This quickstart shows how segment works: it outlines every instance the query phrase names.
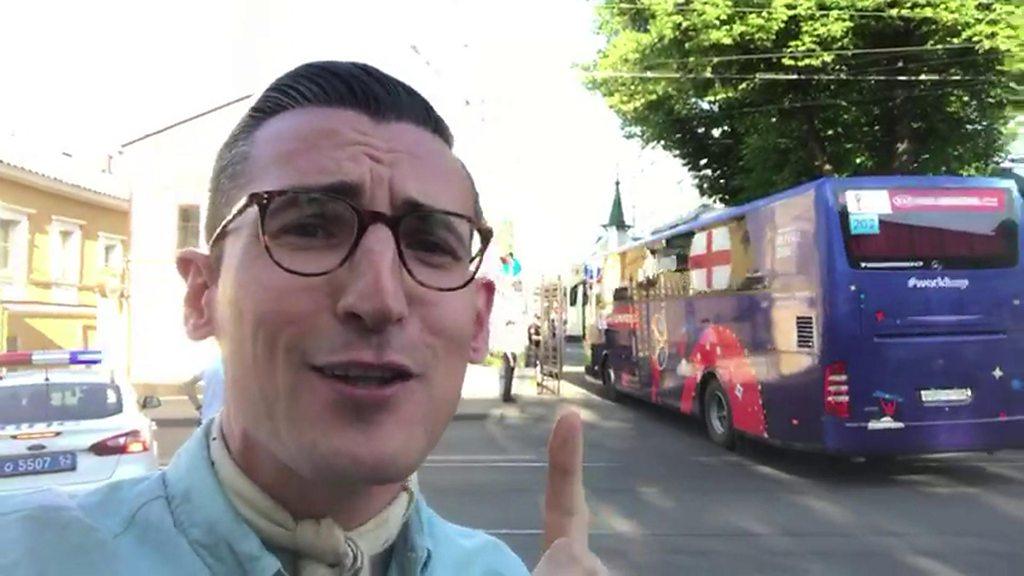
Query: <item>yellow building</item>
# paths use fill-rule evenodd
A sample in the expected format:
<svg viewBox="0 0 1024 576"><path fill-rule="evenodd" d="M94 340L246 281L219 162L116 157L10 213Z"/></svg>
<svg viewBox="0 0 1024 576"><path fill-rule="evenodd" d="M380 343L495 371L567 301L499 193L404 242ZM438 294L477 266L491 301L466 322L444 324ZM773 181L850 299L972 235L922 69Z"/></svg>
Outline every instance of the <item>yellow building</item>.
<svg viewBox="0 0 1024 576"><path fill-rule="evenodd" d="M16 160L0 155L0 348L9 351L21 350L91 348L103 350L111 363L122 366L127 357L126 259L129 234L129 198L112 186L102 189L91 181L89 186L72 182L61 171L29 165L21 159Z"/></svg>

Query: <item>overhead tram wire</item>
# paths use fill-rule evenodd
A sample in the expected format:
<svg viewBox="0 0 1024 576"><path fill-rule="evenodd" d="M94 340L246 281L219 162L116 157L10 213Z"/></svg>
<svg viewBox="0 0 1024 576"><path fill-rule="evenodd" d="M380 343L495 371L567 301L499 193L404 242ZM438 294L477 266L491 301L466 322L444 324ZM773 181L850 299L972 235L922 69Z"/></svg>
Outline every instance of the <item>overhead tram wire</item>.
<svg viewBox="0 0 1024 576"><path fill-rule="evenodd" d="M892 100L892 95L887 94L882 96L865 98L835 99L823 99L819 100L766 105L716 111L712 114L720 114L729 115L752 112L757 112L777 110L788 110L812 107L837 106L852 105L879 102L888 102ZM959 90L985 83L982 81L930 89L921 89L902 94L900 98L911 98Z"/></svg>
<svg viewBox="0 0 1024 576"><path fill-rule="evenodd" d="M785 72L775 73L740 74L698 74L681 72L661 71L598 71L585 73L588 77L599 78L621 78L698 80L703 79L786 81L812 81L819 80L876 82L880 81L915 82L965 82L998 80L998 78L989 76L964 76L960 75L948 76L933 75L925 77L919 76L820 74L805 74Z"/></svg>
<svg viewBox="0 0 1024 576"><path fill-rule="evenodd" d="M1018 54L1014 52L1007 52L1003 53L991 52L992 53L977 54L970 56L951 58L940 58L932 60L911 62L903 64L892 64L884 66L876 66L865 68L858 68L852 71L857 73L874 72L888 70L917 68L931 66L939 66L956 63L973 61L996 58Z"/></svg>
<svg viewBox="0 0 1024 576"><path fill-rule="evenodd" d="M820 15L845 15L859 17L877 17L899 19L918 19L922 20L937 19L937 15L932 14L908 12L902 13L896 13L889 11L854 10L838 8L840 9L815 9L802 12ZM652 7L641 4L630 4L622 3L606 4L602 3L594 7L598 9L612 10L619 9L648 10ZM741 13L763 13L778 10L774 7L730 7L733 11ZM677 12L698 11L700 7L677 4L673 10Z"/></svg>
<svg viewBox="0 0 1024 576"><path fill-rule="evenodd" d="M810 51L757 53L699 57L680 59L662 59L653 61L659 63L681 63L686 62L699 63L706 62L713 63L730 61L808 57L832 55L888 54L894 54L937 51L941 50L974 49L980 48L981 44L947 44L943 45L915 45L896 47L864 48Z"/></svg>
<svg viewBox="0 0 1024 576"><path fill-rule="evenodd" d="M714 115L731 115L752 112L793 110L803 108L833 106L855 105L879 102L888 102L892 100L892 95L882 95L884 96L841 99L823 99L808 101L765 105L723 110L718 110L707 113ZM969 84L964 84L939 88L916 90L902 94L900 98L911 98L955 91L983 84L983 82L979 81Z"/></svg>

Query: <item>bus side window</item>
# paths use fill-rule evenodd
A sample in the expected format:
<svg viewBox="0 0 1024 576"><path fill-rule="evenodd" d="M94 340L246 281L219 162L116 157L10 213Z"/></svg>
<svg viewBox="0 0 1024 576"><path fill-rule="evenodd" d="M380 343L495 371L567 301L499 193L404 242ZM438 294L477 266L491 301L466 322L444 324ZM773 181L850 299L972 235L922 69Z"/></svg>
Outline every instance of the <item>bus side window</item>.
<svg viewBox="0 0 1024 576"><path fill-rule="evenodd" d="M769 281L766 273L756 267L751 235L745 217L730 223L736 228L734 231L738 241L733 248L732 265L734 269L732 273L735 290L740 291L760 291L769 288Z"/></svg>
<svg viewBox="0 0 1024 576"><path fill-rule="evenodd" d="M573 307L577 306L579 291L581 285L577 284L572 287L569 292L569 306Z"/></svg>
<svg viewBox="0 0 1024 576"><path fill-rule="evenodd" d="M689 257L691 245L694 238L694 233L687 233L672 237L666 240L663 252L666 255L673 255L675 258L675 264L674 271L679 272L684 272L689 270Z"/></svg>
<svg viewBox="0 0 1024 576"><path fill-rule="evenodd" d="M630 291L628 287L623 286L616 288L613 293L613 302L630 301Z"/></svg>
<svg viewBox="0 0 1024 576"><path fill-rule="evenodd" d="M694 233L685 233L666 239L663 245L657 248L653 256L657 262L657 286L663 296L688 296L688 289L689 251L694 237Z"/></svg>

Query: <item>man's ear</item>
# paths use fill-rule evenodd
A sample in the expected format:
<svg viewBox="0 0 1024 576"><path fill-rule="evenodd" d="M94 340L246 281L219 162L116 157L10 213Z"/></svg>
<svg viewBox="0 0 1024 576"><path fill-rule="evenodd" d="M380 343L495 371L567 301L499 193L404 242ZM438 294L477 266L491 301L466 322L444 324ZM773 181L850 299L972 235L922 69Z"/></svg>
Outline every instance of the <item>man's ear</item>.
<svg viewBox="0 0 1024 576"><path fill-rule="evenodd" d="M184 323L186 332L189 338L198 341L215 335L215 319L216 269L210 256L196 250L188 249L180 252L176 259L177 270L186 284L186 291L184 301Z"/></svg>
<svg viewBox="0 0 1024 576"><path fill-rule="evenodd" d="M490 317L493 306L496 288L492 280L485 278L479 278L472 283L471 287L476 293L474 313L474 334L470 346L470 356L469 361L473 363L482 363L486 358L489 352L489 337Z"/></svg>

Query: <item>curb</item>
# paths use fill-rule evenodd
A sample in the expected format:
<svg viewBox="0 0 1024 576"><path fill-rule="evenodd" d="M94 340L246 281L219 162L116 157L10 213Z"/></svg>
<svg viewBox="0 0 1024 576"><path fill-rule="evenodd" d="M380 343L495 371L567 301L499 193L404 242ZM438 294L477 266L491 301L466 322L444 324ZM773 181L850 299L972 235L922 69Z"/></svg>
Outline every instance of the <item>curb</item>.
<svg viewBox="0 0 1024 576"><path fill-rule="evenodd" d="M483 421L488 419L492 416L490 412L457 412L451 421Z"/></svg>
<svg viewBox="0 0 1024 576"><path fill-rule="evenodd" d="M176 418L152 418L152 421L156 424L159 429L160 426L173 427L181 427L198 428L201 422L199 418L183 418L180 417Z"/></svg>
<svg viewBox="0 0 1024 576"><path fill-rule="evenodd" d="M137 395L141 398L147 395L154 395L159 397L168 396L174 396L185 395L185 388L180 384L134 384L133 386Z"/></svg>
<svg viewBox="0 0 1024 576"><path fill-rule="evenodd" d="M460 399L453 421L484 420L488 419L495 410L499 410L504 404L497 398L468 398L464 397Z"/></svg>

